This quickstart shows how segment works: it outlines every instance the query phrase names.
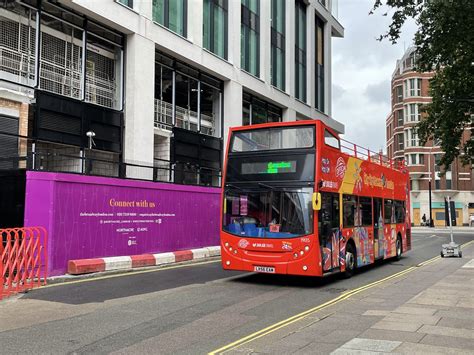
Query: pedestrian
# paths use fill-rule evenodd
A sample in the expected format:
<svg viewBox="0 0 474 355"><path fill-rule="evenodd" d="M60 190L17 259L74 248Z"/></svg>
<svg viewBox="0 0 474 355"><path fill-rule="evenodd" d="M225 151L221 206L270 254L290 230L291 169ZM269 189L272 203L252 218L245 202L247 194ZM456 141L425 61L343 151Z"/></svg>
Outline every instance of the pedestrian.
<svg viewBox="0 0 474 355"><path fill-rule="evenodd" d="M427 215L423 214L422 219L422 225L425 226L426 226L426 216Z"/></svg>

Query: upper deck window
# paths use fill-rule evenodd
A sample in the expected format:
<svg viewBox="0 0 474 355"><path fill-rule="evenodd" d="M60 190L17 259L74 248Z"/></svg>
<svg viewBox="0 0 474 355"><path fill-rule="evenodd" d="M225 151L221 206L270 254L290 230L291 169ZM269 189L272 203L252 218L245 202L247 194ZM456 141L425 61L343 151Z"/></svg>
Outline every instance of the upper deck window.
<svg viewBox="0 0 474 355"><path fill-rule="evenodd" d="M244 131L234 132L231 144L230 152L238 152L261 151L287 149L309 148L314 147L315 140L314 135L314 127L310 126L301 126L299 127L271 128L265 129L259 129Z"/></svg>
<svg viewBox="0 0 474 355"><path fill-rule="evenodd" d="M339 139L335 136L329 131L325 129L324 134L324 138L325 144L334 148L339 149L340 149L340 144Z"/></svg>

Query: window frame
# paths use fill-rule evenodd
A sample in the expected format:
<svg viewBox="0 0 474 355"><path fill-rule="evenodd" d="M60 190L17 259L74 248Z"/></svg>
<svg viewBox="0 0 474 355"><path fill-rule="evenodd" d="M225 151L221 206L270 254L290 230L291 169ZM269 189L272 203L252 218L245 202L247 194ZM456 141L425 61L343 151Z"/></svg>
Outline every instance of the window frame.
<svg viewBox="0 0 474 355"><path fill-rule="evenodd" d="M241 69L253 76L260 77L260 0L253 0L257 2L257 12L252 11L248 5L249 4L248 0L241 0L241 36L244 40L245 52L242 47L242 39L241 42L241 61L240 65ZM255 73L251 71L250 44L250 33L251 31L255 32L256 40L256 71Z"/></svg>
<svg viewBox="0 0 474 355"><path fill-rule="evenodd" d="M188 0L171 0L172 1L183 1L183 19L182 17L183 34L170 29L170 0L154 0L152 2L152 9L158 2L163 1L163 24L158 19L154 19L153 12L152 10L152 21L166 28L172 32L187 39L187 32L188 10Z"/></svg>
<svg viewBox="0 0 474 355"><path fill-rule="evenodd" d="M315 51L316 49L315 57L316 61L315 62L315 108L324 113L325 107L325 78L324 74L325 68L325 42L324 38L325 32L325 24L323 20L316 15L315 16L315 29L316 27L315 36ZM318 35L320 29L321 33L321 44L318 40ZM321 65L319 62L319 49L321 49Z"/></svg>
<svg viewBox="0 0 474 355"><path fill-rule="evenodd" d="M204 0L204 7L206 7L209 3L209 18L207 19L209 26L209 48L207 48L204 40L205 36L205 30L204 23L206 23L205 15L206 13L204 8L203 14L203 47L219 57L222 57L216 52L214 40L215 36L215 19L214 15L217 7L222 9L224 13L224 55L222 58L226 60L228 59L228 8L229 10L228 0Z"/></svg>
<svg viewBox="0 0 474 355"><path fill-rule="evenodd" d="M286 89L286 72L285 68L286 64L286 0L271 0L271 23L270 27L271 35L271 85L283 91ZM283 17L282 21L283 25L282 31L280 33L274 24L274 20L278 15ZM278 50L282 56L282 69L281 73L278 73L278 69L276 65ZM281 76L282 85L278 86L278 76ZM282 14L275 13L282 9Z"/></svg>
<svg viewBox="0 0 474 355"><path fill-rule="evenodd" d="M307 41L307 23L306 19L307 13L307 7L305 3L301 0L295 0L295 24L299 23L299 19L300 11L303 12L305 21L304 24L303 34L303 38L304 48L299 47L300 38L300 34L299 29L295 26L295 94L295 98L305 103L306 103L307 99ZM304 71L302 76L303 80L302 87L303 92L300 94L300 82L299 78L300 74L300 66L302 66L301 70Z"/></svg>

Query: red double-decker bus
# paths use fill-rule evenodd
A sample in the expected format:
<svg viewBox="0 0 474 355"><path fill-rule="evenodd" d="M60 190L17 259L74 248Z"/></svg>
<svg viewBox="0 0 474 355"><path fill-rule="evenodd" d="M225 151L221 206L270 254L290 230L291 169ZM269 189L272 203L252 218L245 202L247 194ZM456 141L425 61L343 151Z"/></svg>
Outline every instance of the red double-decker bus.
<svg viewBox="0 0 474 355"><path fill-rule="evenodd" d="M322 276L338 272L351 276L356 268L371 264L380 259L399 258L403 252L411 249L411 227L408 210L409 202L409 175L403 164L396 164L382 156L340 139L337 133L320 121L316 120L265 124L230 128L222 191L221 232L222 265L224 269L269 273Z"/></svg>

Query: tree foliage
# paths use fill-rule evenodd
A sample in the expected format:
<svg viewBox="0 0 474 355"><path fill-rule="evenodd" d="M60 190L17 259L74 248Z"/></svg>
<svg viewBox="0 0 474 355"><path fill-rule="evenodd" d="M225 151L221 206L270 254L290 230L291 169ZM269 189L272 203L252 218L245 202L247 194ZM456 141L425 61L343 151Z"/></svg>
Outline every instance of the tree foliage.
<svg viewBox="0 0 474 355"><path fill-rule="evenodd" d="M434 76L430 82L430 95L433 101L422 109L428 114L417 126L421 144L425 144L429 140L435 138L440 140L441 149L445 152L439 164L448 167L458 155L465 164L474 164L474 141L472 137L466 140L462 139L464 128L473 127L474 103L474 0L375 0L372 12L384 8L393 12L392 21L386 33L381 35L379 40L387 39L394 44L399 39L403 24L410 18L414 18L418 27L414 40L416 51L416 70L421 72L434 71Z"/></svg>

